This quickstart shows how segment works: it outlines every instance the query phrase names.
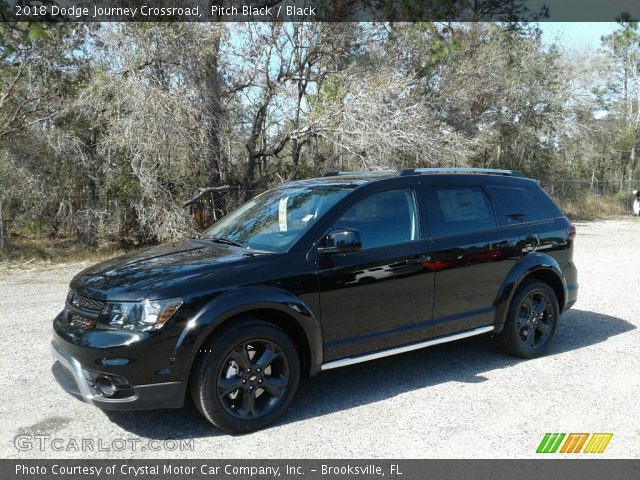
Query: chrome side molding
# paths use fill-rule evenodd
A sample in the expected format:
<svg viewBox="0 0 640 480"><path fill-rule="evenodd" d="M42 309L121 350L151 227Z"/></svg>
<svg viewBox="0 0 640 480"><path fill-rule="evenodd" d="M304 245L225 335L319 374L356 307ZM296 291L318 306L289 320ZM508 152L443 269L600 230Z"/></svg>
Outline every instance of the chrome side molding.
<svg viewBox="0 0 640 480"><path fill-rule="evenodd" d="M371 353L357 356L340 359L328 362L321 365L321 370L327 370L364 362L411 351L428 347L486 333L490 332L494 330L494 325L477 328L420 342Z"/></svg>

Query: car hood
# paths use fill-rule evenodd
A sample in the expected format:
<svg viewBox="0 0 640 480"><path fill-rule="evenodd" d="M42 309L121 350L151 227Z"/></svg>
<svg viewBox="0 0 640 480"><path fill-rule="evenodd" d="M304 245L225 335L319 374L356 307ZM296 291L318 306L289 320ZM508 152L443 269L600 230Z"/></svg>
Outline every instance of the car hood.
<svg viewBox="0 0 640 480"><path fill-rule="evenodd" d="M216 244L209 241L191 239L174 243L150 247L108 260L85 269L75 276L70 285L71 289L83 295L101 300L118 301L137 301L152 296L153 291L167 286L177 280L183 283L195 277L228 267L237 268L238 264L250 263L253 257L246 255L247 251L239 247Z"/></svg>

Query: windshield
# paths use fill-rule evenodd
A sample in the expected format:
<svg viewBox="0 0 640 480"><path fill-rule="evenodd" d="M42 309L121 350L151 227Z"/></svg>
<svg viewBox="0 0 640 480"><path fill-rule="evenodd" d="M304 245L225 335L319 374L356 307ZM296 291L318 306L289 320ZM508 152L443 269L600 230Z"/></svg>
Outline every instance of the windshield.
<svg viewBox="0 0 640 480"><path fill-rule="evenodd" d="M248 248L278 252L285 252L334 204L350 192L349 188L338 186L315 186L311 187L295 187L274 189L263 193L241 206L208 229L202 234L202 238L238 245Z"/></svg>

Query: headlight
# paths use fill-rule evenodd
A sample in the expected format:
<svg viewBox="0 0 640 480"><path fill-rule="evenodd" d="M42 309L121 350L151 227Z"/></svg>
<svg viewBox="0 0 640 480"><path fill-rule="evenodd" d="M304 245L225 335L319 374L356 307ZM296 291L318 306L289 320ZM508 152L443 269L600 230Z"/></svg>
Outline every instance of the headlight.
<svg viewBox="0 0 640 480"><path fill-rule="evenodd" d="M103 328L113 330L132 330L136 331L153 330L160 328L169 320L182 304L182 299L171 299L167 300L158 300L138 302L107 303L100 315L98 322L98 328Z"/></svg>

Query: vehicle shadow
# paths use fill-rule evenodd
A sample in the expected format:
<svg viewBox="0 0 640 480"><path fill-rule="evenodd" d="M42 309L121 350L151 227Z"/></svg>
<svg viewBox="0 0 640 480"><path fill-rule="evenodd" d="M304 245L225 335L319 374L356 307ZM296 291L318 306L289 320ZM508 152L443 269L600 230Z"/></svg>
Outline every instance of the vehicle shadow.
<svg viewBox="0 0 640 480"><path fill-rule="evenodd" d="M487 336L480 336L325 372L313 378L302 381L296 397L288 411L277 424L281 425L324 415L391 398L402 393L451 381L474 383L488 381L483 372L511 366L526 360L511 357L498 350L494 340ZM137 412L105 412L109 419L125 430L144 438L163 439L183 439L229 435L215 429L203 418L189 401L185 408L178 410L161 410ZM589 311L571 310L561 316L560 330L548 355L556 355L586 347L605 341L609 338L636 329L634 325L622 319Z"/></svg>

